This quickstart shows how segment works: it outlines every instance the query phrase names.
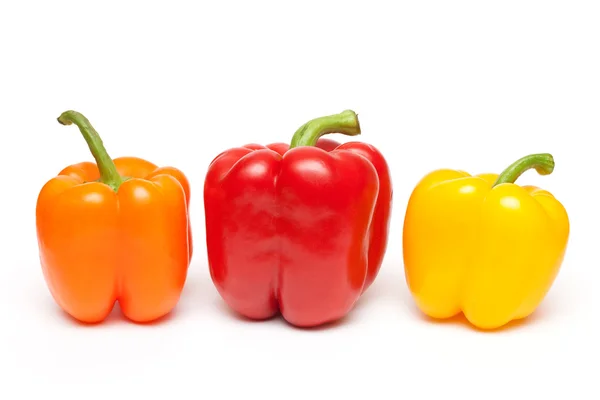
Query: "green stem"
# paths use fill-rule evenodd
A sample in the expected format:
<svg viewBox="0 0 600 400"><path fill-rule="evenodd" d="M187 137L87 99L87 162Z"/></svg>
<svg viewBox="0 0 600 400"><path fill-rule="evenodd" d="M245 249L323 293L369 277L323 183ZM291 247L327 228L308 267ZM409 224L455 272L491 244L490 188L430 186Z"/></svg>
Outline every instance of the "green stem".
<svg viewBox="0 0 600 400"><path fill-rule="evenodd" d="M114 190L117 191L123 180L119 174L113 161L107 152L99 135L85 116L75 111L70 110L61 114L57 120L63 125L69 125L74 124L78 127L88 146L97 164L100 174L100 181L109 186Z"/></svg>
<svg viewBox="0 0 600 400"><path fill-rule="evenodd" d="M541 153L539 154L534 154L526 156L516 161L504 170L499 176L493 186L505 183L513 183L525 172L530 169L534 169L541 175L548 175L552 173L555 167L555 163L552 155L547 153Z"/></svg>
<svg viewBox="0 0 600 400"><path fill-rule="evenodd" d="M301 126L295 133L292 139L290 148L302 146L315 146L318 140L322 135L330 133L339 133L351 136L359 135L361 132L357 114L351 110L346 110L341 113L314 119Z"/></svg>

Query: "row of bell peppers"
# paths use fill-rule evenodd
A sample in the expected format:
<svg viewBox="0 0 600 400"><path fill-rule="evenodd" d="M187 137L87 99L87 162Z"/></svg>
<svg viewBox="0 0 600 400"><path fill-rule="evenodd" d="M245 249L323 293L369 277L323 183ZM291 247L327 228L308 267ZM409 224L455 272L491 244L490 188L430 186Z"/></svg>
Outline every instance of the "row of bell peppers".
<svg viewBox="0 0 600 400"><path fill-rule="evenodd" d="M356 113L350 110L314 119L299 127L290 143L252 144L224 151L211 161L204 183L206 246L211 277L219 294L231 308L247 318L261 320L281 314L291 325L310 328L335 321L347 315L378 275L387 247L393 191L387 162L381 152L372 145L356 141L341 144L321 137L329 132L356 136L362 132ZM158 166L138 157L111 158L91 123L80 112L66 111L57 119L62 125L77 125L95 160L68 166L42 186L35 211L42 271L51 294L60 307L77 320L88 323L103 322L118 301L123 314L134 322L150 322L169 314L177 304L183 290L193 252L192 230L189 216L191 184L178 168ZM443 319L462 314L477 328L494 329L533 313L554 282L565 254L569 233L569 219L564 207L550 192L536 187L515 185L515 180L530 168L545 176L554 170L554 160L550 154L532 154L516 161L499 174L471 175L462 171L443 169L430 172L418 183L408 201L403 228L403 252L406 281L417 306L428 316Z"/></svg>

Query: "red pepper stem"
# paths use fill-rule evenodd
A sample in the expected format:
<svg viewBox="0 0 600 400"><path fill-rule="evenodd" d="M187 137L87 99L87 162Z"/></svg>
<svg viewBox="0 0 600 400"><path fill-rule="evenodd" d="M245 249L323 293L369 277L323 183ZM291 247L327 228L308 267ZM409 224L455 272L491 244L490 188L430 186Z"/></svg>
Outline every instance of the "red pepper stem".
<svg viewBox="0 0 600 400"><path fill-rule="evenodd" d="M493 186L496 186L505 183L513 183L525 172L530 169L534 169L541 175L548 175L552 173L555 167L555 163L552 155L547 153L542 153L538 154L533 154L523 157L512 164L503 171L499 176Z"/></svg>
<svg viewBox="0 0 600 400"><path fill-rule="evenodd" d="M100 182L109 186L116 192L124 180L119 174L113 161L107 152L99 135L90 123L87 118L78 112L70 110L61 114L57 120L63 125L69 125L74 124L78 127L88 146L97 164L100 174Z"/></svg>
<svg viewBox="0 0 600 400"><path fill-rule="evenodd" d="M338 133L351 136L360 135L361 131L357 114L351 110L346 110L341 113L322 117L311 120L300 127L295 133L291 142L290 148L302 146L315 146L318 140L322 135L330 133Z"/></svg>

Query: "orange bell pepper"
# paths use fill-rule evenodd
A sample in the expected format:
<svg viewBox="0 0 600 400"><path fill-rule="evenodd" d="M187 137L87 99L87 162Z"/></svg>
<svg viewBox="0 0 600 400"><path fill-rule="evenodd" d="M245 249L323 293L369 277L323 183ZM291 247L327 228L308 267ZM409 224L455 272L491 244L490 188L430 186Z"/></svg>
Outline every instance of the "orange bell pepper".
<svg viewBox="0 0 600 400"><path fill-rule="evenodd" d="M85 117L74 111L67 111L57 119L62 125L78 125L96 162L85 162L68 166L44 185L39 194L36 207L36 224L41 264L45 280L54 299L65 312L83 323L96 323L105 320L118 300L122 313L134 322L148 322L166 315L177 305L183 288L192 254L191 231L188 212L190 193L190 186L184 174L173 166L160 168L148 161L134 157L110 158L98 134Z"/></svg>
<svg viewBox="0 0 600 400"><path fill-rule="evenodd" d="M534 312L552 285L563 261L569 236L569 218L563 205L549 192L533 186L518 186L513 182L528 169L534 168L542 175L550 174L554 168L554 158L548 154L534 154L518 160L500 174L484 174L472 176L465 172L445 169L435 171L425 176L415 188L409 200L405 218L403 237L403 249L406 279L412 295L421 311L432 318L445 319L462 313L471 324L481 329L496 329L513 320L522 319Z"/></svg>

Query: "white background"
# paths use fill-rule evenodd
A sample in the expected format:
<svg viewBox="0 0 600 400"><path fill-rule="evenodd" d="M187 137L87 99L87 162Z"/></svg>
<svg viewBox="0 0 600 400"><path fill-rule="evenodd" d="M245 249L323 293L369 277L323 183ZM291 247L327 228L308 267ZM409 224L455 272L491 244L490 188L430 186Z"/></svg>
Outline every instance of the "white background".
<svg viewBox="0 0 600 400"><path fill-rule="evenodd" d="M593 1L338 1L267 2L257 1L148 2L5 1L0 7L0 160L2 172L0 296L0 399L43 398L87 399L104 398L244 398L341 399L353 395L368 399L469 398L542 398L552 393L575 399L598 398L599 279L598 146L600 98L600 3ZM295 329L277 319L259 323L242 322L226 309L210 280L206 261L202 188L207 165L221 150L251 142L289 141L297 126L315 117L339 112L349 107L359 113L364 139L382 149L390 163L395 191L389 248L379 279L342 325L311 331ZM172 317L154 326L136 326L117 315L102 325L86 328L65 317L50 297L39 267L35 229L35 200L43 184L66 165L92 158L76 128L59 126L55 118L68 108L83 112L98 129L112 157L134 155L184 170L192 184L192 209L196 251L182 299ZM569 211L572 233L562 270L538 312L526 322L495 333L481 333L460 322L434 323L426 321L414 306L404 280L401 245L404 210L411 191L422 175L443 166L475 172L498 172L522 155L549 151L556 159L556 172L543 178L529 171L518 182L540 185L553 193Z"/></svg>

